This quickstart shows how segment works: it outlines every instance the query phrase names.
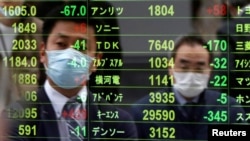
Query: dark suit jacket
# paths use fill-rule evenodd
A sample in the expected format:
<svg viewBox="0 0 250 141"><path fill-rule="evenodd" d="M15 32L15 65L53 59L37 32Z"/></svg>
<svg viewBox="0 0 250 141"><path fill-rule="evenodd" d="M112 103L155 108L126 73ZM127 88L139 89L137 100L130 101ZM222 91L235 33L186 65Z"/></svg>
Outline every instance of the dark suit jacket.
<svg viewBox="0 0 250 141"><path fill-rule="evenodd" d="M149 103L150 96L146 96L141 99L137 101L131 109L131 112L137 125L138 133L138 138L165 139L170 139L203 140L207 140L208 128L208 124L215 123L225 123L223 124L232 123L236 123L241 122L245 123L245 121L236 121L237 117L237 113L245 114L244 110L240 107L235 107L233 106L238 105L232 97L229 97L226 104L221 104L216 100L222 99L220 93L213 91L209 90L205 90L201 95L196 106L194 106L193 116L191 118L192 120L188 119L184 114L183 110L184 107L180 106L177 100L175 99L174 103ZM172 91L170 89L166 89L158 92L164 92L168 93ZM166 98L173 99L166 95L161 98L167 100ZM193 123L196 122L197 124Z"/></svg>
<svg viewBox="0 0 250 141"><path fill-rule="evenodd" d="M11 105L11 107L6 110L4 115L10 118L15 116L10 111L17 110L15 111L20 111L20 109L25 109L22 107L33 107L37 108L37 118L34 119L30 118L17 119L13 118L10 122L12 126L9 133L12 141L60 141L59 136L58 124L56 120L56 115L52 106L51 102L47 96L45 92L44 88L41 88L37 94L38 98L37 102L30 103L26 103L18 102ZM131 117L128 113L121 109L115 107L103 100L98 103L94 103L92 94L89 93L88 98L87 109L87 122L84 124L88 127L85 128L90 130L87 131L88 138L90 140L110 140L109 138L120 140L119 138L130 140L134 140L137 138L137 134L136 127ZM109 119L104 116L100 120L97 116L99 109L104 113L108 111L119 111L119 119ZM33 127L35 124L36 129L35 135L24 136L20 136L20 133L26 135L21 128L22 125ZM120 131L124 131L126 133L117 133ZM96 134L93 130L98 130ZM107 132L105 136L105 132ZM113 135L111 134L116 133Z"/></svg>

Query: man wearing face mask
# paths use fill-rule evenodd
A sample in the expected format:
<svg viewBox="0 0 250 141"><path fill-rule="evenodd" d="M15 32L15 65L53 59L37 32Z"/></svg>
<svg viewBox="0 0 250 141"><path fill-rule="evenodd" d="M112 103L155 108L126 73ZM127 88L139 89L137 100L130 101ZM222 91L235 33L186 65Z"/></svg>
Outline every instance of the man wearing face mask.
<svg viewBox="0 0 250 141"><path fill-rule="evenodd" d="M98 33L95 25L103 24L101 20L90 18L91 12L87 10L86 15L80 17L76 16L68 17L61 13L65 7L70 5L74 6L78 6L75 12L80 12L79 7L85 7L90 10L86 3L82 1L76 2L69 2L54 9L47 15L48 18L44 20L43 31L43 42L40 47L40 60L44 65L47 77L45 84L37 93L37 95L33 95L33 100L25 103L19 102L12 104L9 108L4 111L3 115L12 120L11 128L7 130L11 141L81 141L94 140L98 141L121 140L136 140L137 132L131 116L125 111L110 104L100 97L97 101L87 87L90 74L95 71L97 66L94 65L94 59L101 59L102 55L101 51L97 49L96 41L102 40L101 36L97 36ZM15 113L16 111L28 109L26 107L33 109L32 115L21 116ZM78 30L80 26L82 30Z"/></svg>
<svg viewBox="0 0 250 141"><path fill-rule="evenodd" d="M26 5L24 0L0 0L0 63L0 108L0 112L7 105L11 102L17 100L26 93L28 93L32 91L36 91L38 86L35 79L38 79L39 75L38 64L38 46L41 42L42 39L40 35L42 26L42 22L40 19L33 17L29 15L31 11L29 5ZM27 24L31 24L35 27L32 33L29 32L32 27L26 27L26 29L22 28ZM29 80L24 81L25 77L29 79L30 76L34 76L34 83L28 82ZM31 67L31 59L34 62ZM35 7L32 8L34 11Z"/></svg>
<svg viewBox="0 0 250 141"><path fill-rule="evenodd" d="M212 69L211 64L213 60L213 54L203 47L204 41L196 35L186 35L180 37L176 40L174 49L171 56L174 61L174 65L168 69L169 75L173 76L173 87L166 88L155 92L151 92L146 96L139 100L132 106L131 111L134 116L135 122L137 123L138 135L140 139L151 138L156 138L165 139L163 138L186 140L207 140L208 134L208 124L215 123L220 123L224 124L233 123L245 123L245 121L238 119L237 113L246 114L241 106L236 107L236 99L229 97L224 93L220 93L214 90L211 90L207 87ZM162 131L162 135L156 135L159 129Z"/></svg>

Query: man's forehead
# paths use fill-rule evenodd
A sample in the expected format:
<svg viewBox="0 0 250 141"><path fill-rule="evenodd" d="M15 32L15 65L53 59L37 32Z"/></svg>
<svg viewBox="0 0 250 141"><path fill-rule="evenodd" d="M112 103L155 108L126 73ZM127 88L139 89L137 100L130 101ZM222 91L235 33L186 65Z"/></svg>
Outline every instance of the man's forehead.
<svg viewBox="0 0 250 141"><path fill-rule="evenodd" d="M202 45L196 44L191 46L187 44L185 44L181 46L180 47L177 51L176 58L174 59L179 60L185 62L208 62L209 58L209 52L201 46Z"/></svg>
<svg viewBox="0 0 250 141"><path fill-rule="evenodd" d="M176 59L180 61L192 62L190 61L195 62L206 62L209 60L205 57L199 57L199 58L184 56L180 56Z"/></svg>
<svg viewBox="0 0 250 141"><path fill-rule="evenodd" d="M87 38L89 36L95 36L95 34L94 29L90 26L86 26L86 24L82 23L77 23L70 21L58 21L53 28L50 34L52 34L52 36L62 37L66 36L71 37L78 37Z"/></svg>
<svg viewBox="0 0 250 141"><path fill-rule="evenodd" d="M209 55L209 53L205 51L191 50L179 50L178 52L177 50L176 57L186 56L187 57L197 57L197 59L200 58L207 58Z"/></svg>
<svg viewBox="0 0 250 141"><path fill-rule="evenodd" d="M51 36L58 38L77 38L84 39L88 39L88 38L87 34L79 33L70 32L60 31L61 32L52 33Z"/></svg>
<svg viewBox="0 0 250 141"><path fill-rule="evenodd" d="M198 44L190 46L191 45L186 44L181 46L180 46L176 53L176 56L184 56L182 55L189 56L195 56L204 57L209 56L209 52L200 45Z"/></svg>
<svg viewBox="0 0 250 141"><path fill-rule="evenodd" d="M177 52L181 52L192 53L196 52L200 53L198 52L203 53L201 52L206 53L208 54L208 51L204 48L203 47L203 46L197 43L187 44L189 43L185 43L181 45L177 51Z"/></svg>

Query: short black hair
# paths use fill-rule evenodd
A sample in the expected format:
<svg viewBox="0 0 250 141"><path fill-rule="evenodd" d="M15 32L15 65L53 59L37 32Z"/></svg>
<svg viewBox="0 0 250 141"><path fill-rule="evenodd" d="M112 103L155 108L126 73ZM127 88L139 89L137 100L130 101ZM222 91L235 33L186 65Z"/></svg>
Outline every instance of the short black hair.
<svg viewBox="0 0 250 141"><path fill-rule="evenodd" d="M60 21L71 21L77 23L84 23L89 26L93 26L93 27L95 30L96 37L97 41L103 41L105 40L104 36L97 36L96 24L97 25L102 25L105 23L100 19L98 19L91 17L91 9L89 3L85 1L69 1L71 2L66 2L56 7L47 14L45 20L44 18L44 22L42 30L43 41L46 43L49 35L53 29L56 23ZM64 11L65 7L66 6L70 7L72 5L78 6L77 7L74 13L80 13L80 6L85 6L86 8L86 12L85 16L66 16L66 14L62 14L61 11ZM103 33L99 32L98 31L98 35L100 35ZM71 9L70 12L72 12Z"/></svg>
<svg viewBox="0 0 250 141"><path fill-rule="evenodd" d="M174 48L171 54L171 59L172 57L175 61L176 54L178 53L176 53L180 47L181 46L184 44L187 44L191 46L191 48L194 44L198 44L202 46L206 46L206 42L204 40L201 35L197 34L187 34L189 35L185 35L178 37L175 41L175 43ZM204 48L208 51L209 55L209 63L212 63L213 61L213 57L214 57L212 52L207 48Z"/></svg>

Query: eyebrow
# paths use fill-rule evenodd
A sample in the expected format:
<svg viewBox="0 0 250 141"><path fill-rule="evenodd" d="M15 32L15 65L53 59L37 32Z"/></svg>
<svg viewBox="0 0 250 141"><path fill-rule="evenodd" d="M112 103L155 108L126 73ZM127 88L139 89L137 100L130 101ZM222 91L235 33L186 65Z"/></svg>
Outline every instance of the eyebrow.
<svg viewBox="0 0 250 141"><path fill-rule="evenodd" d="M186 59L182 58L180 60L180 64L181 63L185 65L189 64L191 62ZM206 62L204 61L199 61L195 63L197 64L195 65L201 66L205 66Z"/></svg>
<svg viewBox="0 0 250 141"><path fill-rule="evenodd" d="M180 61L180 63L187 64L189 63L189 61L185 59L181 58Z"/></svg>
<svg viewBox="0 0 250 141"><path fill-rule="evenodd" d="M67 38L65 39L69 38L69 36L65 34L59 33L57 34L59 38Z"/></svg>
<svg viewBox="0 0 250 141"><path fill-rule="evenodd" d="M84 40L89 39L85 36L81 36L74 34L67 34L63 33L59 33L56 35L60 38L64 38L67 39L71 37L71 36L79 38L80 40Z"/></svg>

